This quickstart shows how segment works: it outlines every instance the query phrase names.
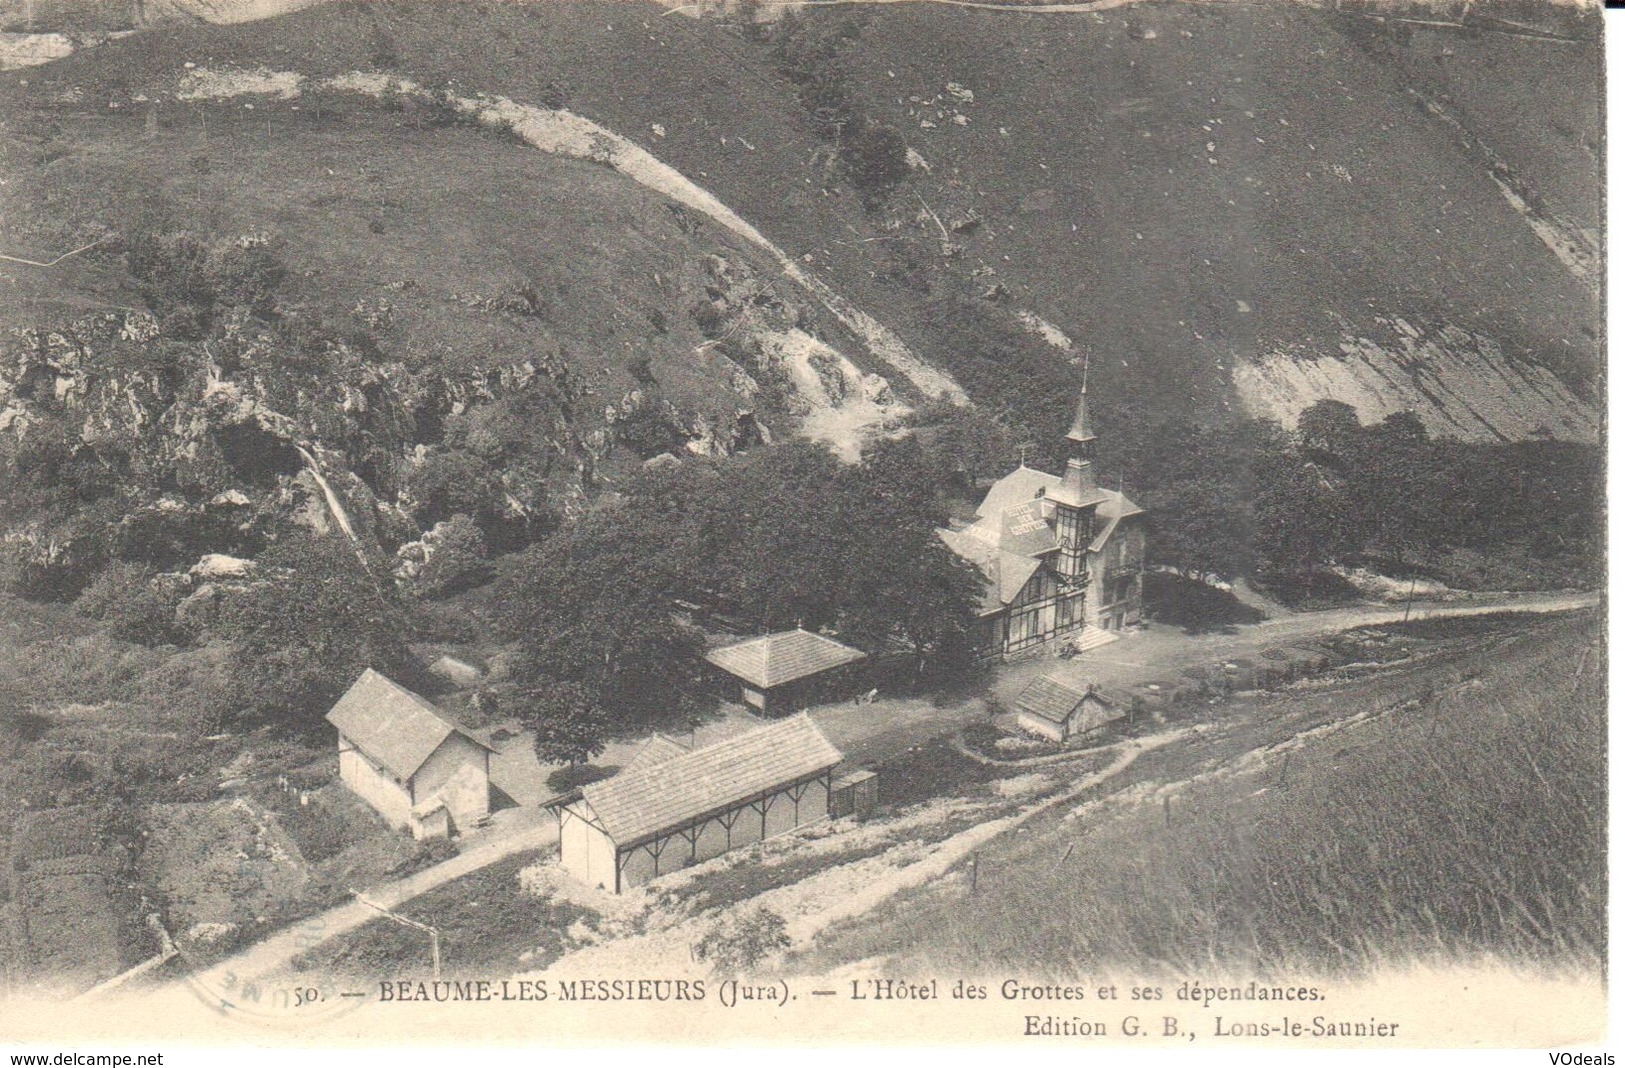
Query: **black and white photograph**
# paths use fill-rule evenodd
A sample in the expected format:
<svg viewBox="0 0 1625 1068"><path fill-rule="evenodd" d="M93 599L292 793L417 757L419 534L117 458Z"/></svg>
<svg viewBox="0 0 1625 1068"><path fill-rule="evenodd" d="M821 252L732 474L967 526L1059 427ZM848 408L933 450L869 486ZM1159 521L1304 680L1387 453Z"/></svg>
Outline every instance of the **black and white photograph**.
<svg viewBox="0 0 1625 1068"><path fill-rule="evenodd" d="M0 1045L147 1055L180 1041L220 1046L996 1045L1022 1051L1600 1050L1608 1029L1603 6L1579 0L0 0Z"/></svg>

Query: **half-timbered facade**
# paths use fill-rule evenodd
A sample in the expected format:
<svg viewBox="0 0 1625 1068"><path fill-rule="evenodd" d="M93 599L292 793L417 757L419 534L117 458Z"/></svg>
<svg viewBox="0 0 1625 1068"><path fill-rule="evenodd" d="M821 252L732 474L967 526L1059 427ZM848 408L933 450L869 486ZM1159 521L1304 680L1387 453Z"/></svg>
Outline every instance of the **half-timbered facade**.
<svg viewBox="0 0 1625 1068"><path fill-rule="evenodd" d="M986 581L974 640L981 653L991 656L1021 654L1093 626L1112 631L1139 622L1145 547L1142 510L1122 493L1097 486L1094 468L1096 442L1085 394L1081 393L1075 417L1066 436L1074 451L1061 477L1022 465L993 484L979 507L974 522L960 529L937 532L951 550L977 567Z"/></svg>
<svg viewBox="0 0 1625 1068"><path fill-rule="evenodd" d="M673 740L658 736L618 774L552 803L559 820L561 864L584 883L618 893L656 877L829 817L832 772L842 757L808 716L798 715L705 747L689 751Z"/></svg>

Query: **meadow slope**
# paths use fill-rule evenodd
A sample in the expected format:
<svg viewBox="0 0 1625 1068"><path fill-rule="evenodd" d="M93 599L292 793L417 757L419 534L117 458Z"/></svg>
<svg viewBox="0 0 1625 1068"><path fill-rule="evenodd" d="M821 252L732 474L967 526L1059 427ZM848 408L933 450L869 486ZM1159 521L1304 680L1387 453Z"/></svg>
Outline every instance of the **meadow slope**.
<svg viewBox="0 0 1625 1068"><path fill-rule="evenodd" d="M916 160L912 178L876 213L831 171L830 145L799 93L778 30L668 16L657 4L582 2L532 5L329 4L254 24L155 29L33 71L16 101L65 119L78 109L108 117L108 104L175 77L184 62L329 77L365 68L531 104L562 105L634 142L709 191L841 296L878 317L926 360L953 372L968 325L942 301L987 292L1006 307L1039 315L1094 354L1104 430L1118 434L1167 411L1218 411L1233 403L1232 369L1259 358L1336 357L1348 346L1378 348L1398 406L1428 405L1435 361L1468 378L1487 347L1562 384L1550 415L1441 422L1457 434L1516 437L1540 428L1585 439L1597 362L1598 306L1594 287L1570 272L1505 196L1485 159L1416 98L1456 100L1464 128L1578 230L1595 229L1599 197L1583 146L1597 144L1600 53L1595 41L1502 43L1499 35L1436 31L1371 46L1367 21L1291 6L1170 5L1065 17L908 6L804 12L806 23L843 38L830 61L864 115L900 130ZM1492 88L1504 95L1531 62L1542 69L1552 107L1512 123L1509 110L1476 103ZM1517 376L1487 376L1482 397L1467 389L1449 402L1493 412L1523 399ZM1437 342L1419 357L1396 342L1389 323L1399 318ZM952 256L941 255L939 225L960 220ZM255 130L221 126L227 155ZM1285 414L1314 398L1314 387L1294 385ZM16 238L49 222L25 215ZM117 113L132 126L143 119L137 107Z"/></svg>
<svg viewBox="0 0 1625 1068"><path fill-rule="evenodd" d="M974 895L963 867L821 937L796 968L814 974L862 961L862 970L998 974L1019 962L1024 974L1055 977L1100 972L1181 978L1192 974L1365 976L1391 968L1496 965L1595 977L1605 947L1604 734L1598 618L1590 613L1493 626L1452 653L1345 681L1317 682L1218 711L1200 746L1166 747L1139 760L1106 796L1060 809L983 848ZM1474 624L1442 620L1392 628L1401 636L1470 634Z"/></svg>

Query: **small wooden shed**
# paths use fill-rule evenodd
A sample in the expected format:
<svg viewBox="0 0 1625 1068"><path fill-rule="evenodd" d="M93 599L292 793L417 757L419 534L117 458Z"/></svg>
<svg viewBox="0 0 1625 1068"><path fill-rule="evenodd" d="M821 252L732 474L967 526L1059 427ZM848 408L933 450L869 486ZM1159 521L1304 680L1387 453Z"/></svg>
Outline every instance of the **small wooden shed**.
<svg viewBox="0 0 1625 1068"><path fill-rule="evenodd" d="M876 771L861 769L837 778L831 785L830 814L832 820L849 816L865 817L871 813L878 802L878 791L879 781Z"/></svg>
<svg viewBox="0 0 1625 1068"><path fill-rule="evenodd" d="M851 696L851 689L840 684L851 676L842 670L867 656L864 652L824 636L800 628L779 632L710 650L705 658L739 682L742 702L764 716L778 715L801 705Z"/></svg>
<svg viewBox="0 0 1625 1068"><path fill-rule="evenodd" d="M615 893L720 854L829 817L831 774L842 757L808 716L800 715L752 730L707 747L690 750L670 739L657 737L618 774L549 803L559 816L560 864L583 882Z"/></svg>
<svg viewBox="0 0 1625 1068"><path fill-rule="evenodd" d="M1056 742L1064 742L1099 730L1128 716L1128 703L1108 697L1092 682L1086 680L1076 685L1050 675L1043 675L1034 679L1020 694L1015 703L1018 724L1025 730Z"/></svg>

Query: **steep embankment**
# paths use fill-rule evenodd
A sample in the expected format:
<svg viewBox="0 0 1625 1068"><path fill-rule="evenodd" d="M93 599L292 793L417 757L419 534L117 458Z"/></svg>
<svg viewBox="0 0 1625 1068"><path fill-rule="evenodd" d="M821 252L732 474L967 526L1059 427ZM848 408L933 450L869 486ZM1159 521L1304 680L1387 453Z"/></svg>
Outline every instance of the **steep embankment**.
<svg viewBox="0 0 1625 1068"><path fill-rule="evenodd" d="M1415 405L1436 428L1470 437L1494 437L1478 419L1453 409L1482 406L1485 421L1514 436L1545 425L1563 437L1591 438L1598 310L1594 279L1552 248L1551 220L1520 211L1507 189L1536 190L1558 167L1528 167L1535 143L1573 160L1570 141L1595 136L1600 69L1594 42L1519 41L1519 49L1559 54L1555 114L1479 127L1476 113L1429 110L1443 92L1418 80L1412 67L1439 68L1456 82L1485 48L1462 33L1433 32L1373 49L1360 42L1368 24L1292 7L1149 7L1067 20L971 13L942 16L906 5L874 13L849 55L856 84L933 169L912 182L942 218L974 209L984 222L957 238L989 284L1002 281L1016 303L1039 309L1101 355L1099 381L1107 403L1143 398L1153 383L1199 403L1213 398L1234 368L1244 401L1287 418L1337 384L1333 377L1260 397L1246 365L1290 353L1358 365L1348 375L1395 386L1384 398L1390 409ZM1596 224L1597 182L1590 170L1590 211L1571 172L1558 202L1580 232ZM1437 400L1412 383L1419 365L1423 377L1483 376L1475 392ZM1433 325L1426 353L1390 326L1395 319ZM1505 65L1476 79L1525 85L1518 67Z"/></svg>
<svg viewBox="0 0 1625 1068"><path fill-rule="evenodd" d="M1244 407L1251 414L1291 425L1303 408L1321 398L1333 398L1353 406L1363 422L1374 422L1396 412L1415 411L1433 436L1475 440L1520 440L1535 437L1588 441L1595 433L1595 413L1546 368L1512 358L1491 338L1448 325L1428 330L1398 318L1374 321L1361 332L1349 325L1335 352L1310 351L1302 347L1261 352L1255 360L1238 363L1233 373Z"/></svg>
<svg viewBox="0 0 1625 1068"><path fill-rule="evenodd" d="M531 104L561 105L624 138L705 189L816 278L878 318L923 360L952 371L966 344L961 321L930 312L938 297L979 294L1000 314L1029 310L1098 355L1093 383L1110 434L1132 434L1149 414L1220 408L1234 395L1236 366L1293 352L1338 360L1349 337L1381 381L1408 377L1417 353L1387 346L1395 318L1436 329L1442 377L1482 371L1491 391L1465 401L1486 411L1531 407L1516 425L1487 413L1502 434L1543 427L1586 439L1599 332L1595 288L1555 254L1549 238L1595 230L1596 176L1581 148L1596 145L1600 56L1593 20L1571 5L1483 8L1473 32L1395 24L1372 46L1372 20L1295 5L1132 5L1092 14L1033 14L911 5L802 11L799 21L842 37L827 62L784 49L786 28L686 18L651 4L582 2L484 7L405 3L323 6L250 26L158 30L37 72L65 84L105 83L114 64L132 81L167 71L186 58L331 76L364 67ZM839 75L863 113L902 132L911 151L912 176L879 214L865 214L791 77L808 62ZM1304 384L1259 398L1244 375L1241 392L1251 408L1291 413L1323 394ZM1514 95L1527 70L1542 71L1543 113L1476 103L1486 94ZM1493 438L1480 420L1439 412L1431 423ZM1482 361L1493 346L1520 372L1504 376ZM1405 390L1391 405L1428 404L1427 390ZM1505 36L1526 26L1575 41ZM1408 15L1443 22L1463 12L1416 9ZM1430 113L1423 101L1444 102L1458 128ZM1525 379L1544 383L1534 398L1517 392ZM1563 384L1548 391L1542 368Z"/></svg>

